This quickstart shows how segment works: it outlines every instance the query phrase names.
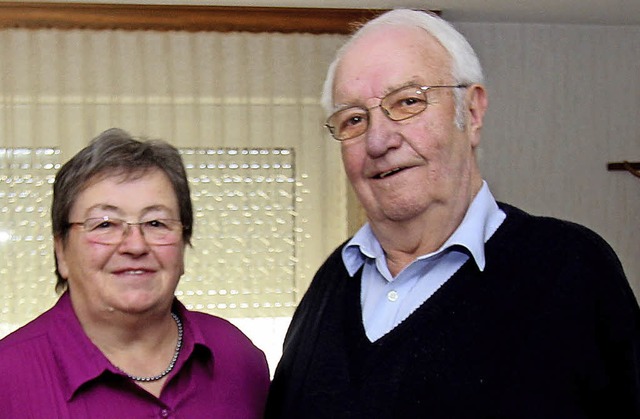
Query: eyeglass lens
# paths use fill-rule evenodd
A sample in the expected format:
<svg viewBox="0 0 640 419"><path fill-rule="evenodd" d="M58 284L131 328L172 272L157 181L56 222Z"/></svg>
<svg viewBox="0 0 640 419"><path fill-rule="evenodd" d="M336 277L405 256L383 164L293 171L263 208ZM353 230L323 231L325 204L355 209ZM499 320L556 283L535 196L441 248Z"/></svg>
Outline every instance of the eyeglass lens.
<svg viewBox="0 0 640 419"><path fill-rule="evenodd" d="M180 240L182 232L182 225L178 220L162 219L158 219L134 223L130 223L123 220L104 217L100 218L92 218L85 220L82 224L88 239L94 242L102 244L119 244L129 232L130 229L136 226L140 228L145 241L150 244L156 244L161 245L174 244Z"/></svg>
<svg viewBox="0 0 640 419"><path fill-rule="evenodd" d="M327 121L327 126L334 137L339 140L343 140L356 137L364 133L368 129L369 119L369 110L377 107L381 107L388 118L395 121L401 121L412 117L424 111L427 107L428 103L426 93L427 89L416 85L412 85L392 92L382 98L380 105L367 109L360 107L352 107L341 110L333 114Z"/></svg>

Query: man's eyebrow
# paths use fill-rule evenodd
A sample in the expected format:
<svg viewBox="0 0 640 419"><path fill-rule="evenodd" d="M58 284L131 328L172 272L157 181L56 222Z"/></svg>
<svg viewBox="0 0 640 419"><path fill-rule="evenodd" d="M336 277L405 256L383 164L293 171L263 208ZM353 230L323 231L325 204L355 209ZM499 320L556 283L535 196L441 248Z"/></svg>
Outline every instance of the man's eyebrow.
<svg viewBox="0 0 640 419"><path fill-rule="evenodd" d="M388 88L384 90L383 95L384 96L385 96L394 91L402 89L413 85L416 86L422 86L425 84L420 82L415 79L411 79L407 81L398 85L389 86Z"/></svg>
<svg viewBox="0 0 640 419"><path fill-rule="evenodd" d="M384 89L381 96L375 96L376 99L382 99L390 93L394 91L399 90L412 85L421 86L425 84L418 81L414 78L400 84L390 85ZM332 113L345 109L353 107L360 107L365 108L363 104L356 101L352 102L349 102L337 104L332 108ZM373 97L365 99L365 100L373 98Z"/></svg>

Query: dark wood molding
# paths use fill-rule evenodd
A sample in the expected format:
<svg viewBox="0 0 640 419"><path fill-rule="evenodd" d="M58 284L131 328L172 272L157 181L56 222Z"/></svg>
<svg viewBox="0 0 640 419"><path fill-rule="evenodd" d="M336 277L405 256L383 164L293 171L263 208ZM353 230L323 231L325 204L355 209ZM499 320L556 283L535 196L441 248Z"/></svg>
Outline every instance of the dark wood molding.
<svg viewBox="0 0 640 419"><path fill-rule="evenodd" d="M128 4L17 2L0 2L0 29L15 28L42 29L47 28L61 29L124 30L187 31L191 32L202 31L230 32L235 31L251 32L314 33L327 33L346 34L352 31L355 24L368 20L385 10L353 9L310 8L209 6L199 5L148 5Z"/></svg>
<svg viewBox="0 0 640 419"><path fill-rule="evenodd" d="M624 161L620 162L612 162L608 163L607 168L610 171L626 171L638 178L640 178L640 162L635 162Z"/></svg>
<svg viewBox="0 0 640 419"><path fill-rule="evenodd" d="M627 170L630 168L636 170L640 170L640 162L629 162L626 161L622 162L616 162L608 163L607 168L610 171L620 171Z"/></svg>

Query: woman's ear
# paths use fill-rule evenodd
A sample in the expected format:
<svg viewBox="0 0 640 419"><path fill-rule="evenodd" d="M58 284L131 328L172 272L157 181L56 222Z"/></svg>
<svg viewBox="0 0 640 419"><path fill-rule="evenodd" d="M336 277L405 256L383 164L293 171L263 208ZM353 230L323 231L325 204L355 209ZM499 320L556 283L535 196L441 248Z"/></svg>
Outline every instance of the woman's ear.
<svg viewBox="0 0 640 419"><path fill-rule="evenodd" d="M57 236L54 240L54 247L55 255L57 263L57 268L60 275L64 278L68 278L68 272L69 274L68 265L66 259L64 240Z"/></svg>

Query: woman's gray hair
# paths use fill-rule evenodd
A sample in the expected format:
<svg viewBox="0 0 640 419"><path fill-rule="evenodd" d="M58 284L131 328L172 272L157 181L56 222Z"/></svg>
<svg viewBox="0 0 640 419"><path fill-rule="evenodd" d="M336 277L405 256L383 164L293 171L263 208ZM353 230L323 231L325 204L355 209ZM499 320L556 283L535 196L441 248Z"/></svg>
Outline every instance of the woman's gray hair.
<svg viewBox="0 0 640 419"><path fill-rule="evenodd" d="M112 176L122 176L126 179L134 179L144 176L149 170L158 169L165 173L172 185L177 198L180 214L180 220L184 228L183 239L185 244L190 244L193 227L193 212L187 175L181 156L176 148L164 141L137 139L121 129L113 128L103 132L61 167L56 176L53 188L53 197L51 211L53 237L66 242L70 228L69 217L72 207L81 192L96 182ZM56 274L57 278L56 291L60 292L66 289L66 281L59 273L56 258Z"/></svg>
<svg viewBox="0 0 640 419"><path fill-rule="evenodd" d="M336 70L339 63L351 44L364 35L370 32L386 26L415 27L425 31L436 39L451 56L451 74L454 84L483 84L484 80L482 68L476 53L463 35L459 32L449 23L433 13L419 10L403 9L397 9L385 13L371 20L359 28L352 36L338 51L333 61L329 67L322 91L321 104L327 115L333 113L333 88ZM455 89L456 109L456 124L461 130L464 125L464 112L463 105L464 89Z"/></svg>

